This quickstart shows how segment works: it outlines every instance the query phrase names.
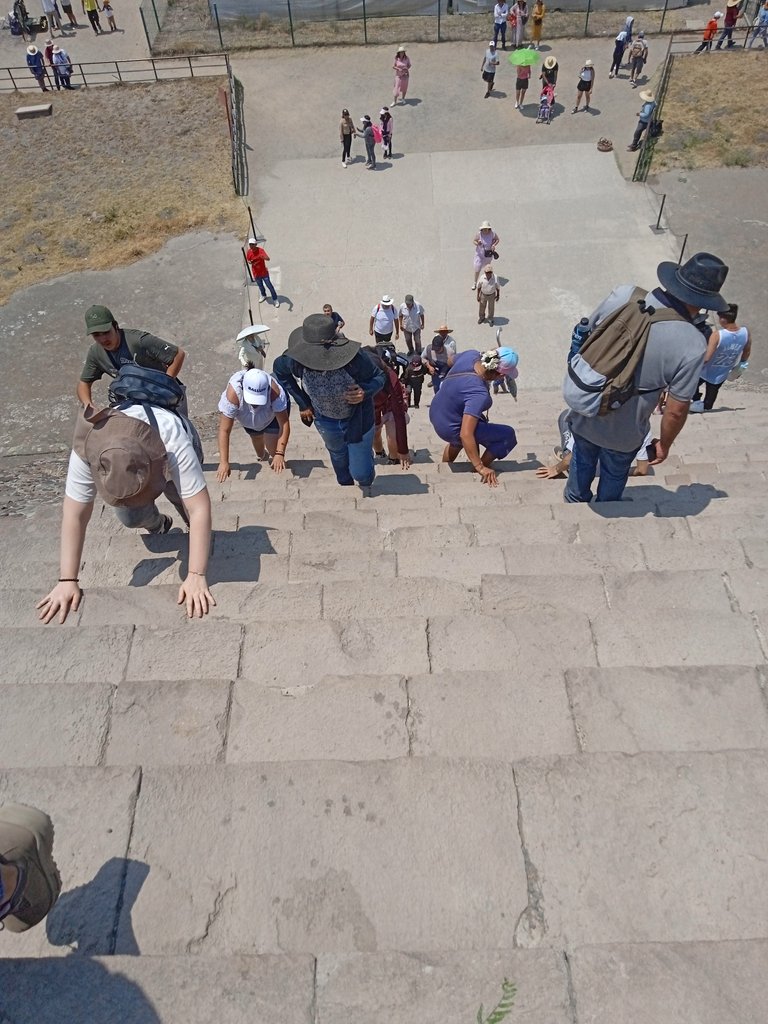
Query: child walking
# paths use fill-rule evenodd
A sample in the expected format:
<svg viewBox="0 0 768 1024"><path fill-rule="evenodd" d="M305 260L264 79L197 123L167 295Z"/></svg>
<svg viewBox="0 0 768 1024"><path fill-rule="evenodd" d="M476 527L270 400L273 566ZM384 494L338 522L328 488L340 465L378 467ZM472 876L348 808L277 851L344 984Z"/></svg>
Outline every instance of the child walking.
<svg viewBox="0 0 768 1024"><path fill-rule="evenodd" d="M102 5L102 11L106 14L111 33L117 30L114 14L114 10L111 4L110 0L103 0Z"/></svg>

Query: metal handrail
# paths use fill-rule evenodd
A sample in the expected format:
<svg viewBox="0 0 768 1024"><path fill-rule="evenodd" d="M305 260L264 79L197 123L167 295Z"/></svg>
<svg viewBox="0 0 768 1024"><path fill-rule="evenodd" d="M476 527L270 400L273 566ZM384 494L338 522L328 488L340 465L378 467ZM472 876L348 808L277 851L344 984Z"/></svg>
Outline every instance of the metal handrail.
<svg viewBox="0 0 768 1024"><path fill-rule="evenodd" d="M229 66L229 55L225 52L194 55L155 57L117 61L73 62L72 66L80 74L83 85L87 88L95 85L134 84L149 81L171 80L183 77L203 77L216 74L227 74ZM36 90L38 85L25 64L24 66L0 68L0 92Z"/></svg>

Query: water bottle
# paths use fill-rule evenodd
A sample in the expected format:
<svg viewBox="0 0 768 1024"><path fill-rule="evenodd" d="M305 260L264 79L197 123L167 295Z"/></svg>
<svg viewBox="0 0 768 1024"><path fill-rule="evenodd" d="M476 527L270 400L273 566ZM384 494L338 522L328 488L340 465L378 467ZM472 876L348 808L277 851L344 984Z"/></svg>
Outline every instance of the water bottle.
<svg viewBox="0 0 768 1024"><path fill-rule="evenodd" d="M588 318L584 317L575 325L572 333L570 350L568 358L569 362L580 349L590 332L589 322Z"/></svg>

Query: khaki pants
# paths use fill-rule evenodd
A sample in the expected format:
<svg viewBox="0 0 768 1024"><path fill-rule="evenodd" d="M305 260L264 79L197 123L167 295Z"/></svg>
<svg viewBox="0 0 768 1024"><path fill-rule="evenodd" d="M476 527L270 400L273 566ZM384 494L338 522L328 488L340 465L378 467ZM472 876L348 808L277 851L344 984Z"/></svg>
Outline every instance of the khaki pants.
<svg viewBox="0 0 768 1024"><path fill-rule="evenodd" d="M487 308L487 317L493 320L495 307L495 292L489 295L486 295L480 292L479 303L479 311L478 316L482 319L486 318L486 306Z"/></svg>

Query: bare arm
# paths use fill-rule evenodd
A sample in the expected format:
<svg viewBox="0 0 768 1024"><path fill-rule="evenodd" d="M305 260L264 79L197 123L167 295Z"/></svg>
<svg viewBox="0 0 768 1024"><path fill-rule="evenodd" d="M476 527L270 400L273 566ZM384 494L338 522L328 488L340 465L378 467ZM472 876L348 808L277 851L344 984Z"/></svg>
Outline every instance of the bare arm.
<svg viewBox="0 0 768 1024"><path fill-rule="evenodd" d="M188 575L180 587L178 597L178 604L185 604L188 617L203 617L216 603L208 588L206 574L211 538L211 506L209 492L206 488L183 501L189 517L189 561Z"/></svg>
<svg viewBox="0 0 768 1024"><path fill-rule="evenodd" d="M92 404L92 382L81 381L78 382L76 395L78 399L83 406L86 406Z"/></svg>
<svg viewBox="0 0 768 1024"><path fill-rule="evenodd" d="M168 366L166 371L167 375L174 378L178 376L184 361L186 353L183 348L179 347L177 353L172 362Z"/></svg>
<svg viewBox="0 0 768 1024"><path fill-rule="evenodd" d="M460 438L462 446L474 468L476 472L480 474L484 483L488 483L492 486L497 486L497 479L494 471L484 465L481 459L475 435L478 419L473 416L465 414L462 418L462 423L460 433Z"/></svg>
<svg viewBox="0 0 768 1024"><path fill-rule="evenodd" d="M705 364L711 359L717 349L720 338L720 331L717 329L713 329L708 340L704 360Z"/></svg>
<svg viewBox="0 0 768 1024"><path fill-rule="evenodd" d="M374 324L375 320L374 316L370 316L369 329L369 334L372 335L374 334Z"/></svg>
<svg viewBox="0 0 768 1024"><path fill-rule="evenodd" d="M65 496L64 500L60 544L60 580L49 594L36 605L40 619L45 623L50 622L58 612L60 624L65 621L70 610L77 611L83 593L77 581L87 527L93 510L93 502L82 503Z"/></svg>
<svg viewBox="0 0 768 1024"><path fill-rule="evenodd" d="M669 396L667 400L661 422L660 437L656 443L657 457L649 465L657 465L663 462L668 456L670 448L682 429L688 416L689 402L684 402Z"/></svg>
<svg viewBox="0 0 768 1024"><path fill-rule="evenodd" d="M271 465L272 470L277 473L281 473L285 466L285 455L290 435L290 422L288 412L276 412L276 418L280 427L280 432L277 439L276 448Z"/></svg>
<svg viewBox="0 0 768 1024"><path fill-rule="evenodd" d="M747 330L747 342L743 349L741 354L740 361L745 361L750 358L752 342L750 333Z"/></svg>
<svg viewBox="0 0 768 1024"><path fill-rule="evenodd" d="M217 480L222 483L228 478L231 472L229 461L231 433L234 425L234 420L220 413L218 432L219 464L217 471Z"/></svg>

